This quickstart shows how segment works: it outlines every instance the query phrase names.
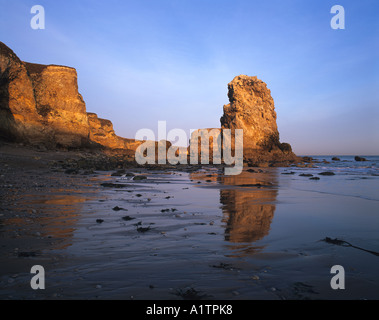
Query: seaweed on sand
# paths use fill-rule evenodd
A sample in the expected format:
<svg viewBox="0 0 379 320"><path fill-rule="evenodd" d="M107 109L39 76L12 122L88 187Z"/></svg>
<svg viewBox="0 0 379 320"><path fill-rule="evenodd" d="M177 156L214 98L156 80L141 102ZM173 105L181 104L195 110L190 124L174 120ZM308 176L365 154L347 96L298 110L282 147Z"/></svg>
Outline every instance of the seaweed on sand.
<svg viewBox="0 0 379 320"><path fill-rule="evenodd" d="M350 243L346 241L340 239L334 238L336 239L332 239L328 237L324 238L326 239L320 240L332 244L346 247L350 247L354 248L370 253L374 255L379 256L379 253L374 251L369 250L353 245Z"/></svg>

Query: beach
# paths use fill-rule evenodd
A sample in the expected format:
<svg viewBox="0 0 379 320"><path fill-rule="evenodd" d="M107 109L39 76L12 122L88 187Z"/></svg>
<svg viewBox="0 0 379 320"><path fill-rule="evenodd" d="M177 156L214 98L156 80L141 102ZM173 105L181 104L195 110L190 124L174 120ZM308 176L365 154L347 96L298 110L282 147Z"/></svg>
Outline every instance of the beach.
<svg viewBox="0 0 379 320"><path fill-rule="evenodd" d="M126 168L122 170L71 170L58 165L72 159L83 157L83 152L46 151L5 144L0 149L1 184L0 243L0 299L73 299L174 300L189 299L220 300L379 299L378 251L379 207L379 157L370 157L364 162L356 162L353 156L341 157L339 161L331 161L332 156L317 157L311 167L260 168L246 167L240 176L225 176L222 167L205 166ZM33 275L29 271L34 264L45 268L46 286L45 290L33 290L29 284ZM345 271L345 289L335 290L331 288L331 267L341 265ZM341 245L325 241L326 238L343 240L353 246Z"/></svg>

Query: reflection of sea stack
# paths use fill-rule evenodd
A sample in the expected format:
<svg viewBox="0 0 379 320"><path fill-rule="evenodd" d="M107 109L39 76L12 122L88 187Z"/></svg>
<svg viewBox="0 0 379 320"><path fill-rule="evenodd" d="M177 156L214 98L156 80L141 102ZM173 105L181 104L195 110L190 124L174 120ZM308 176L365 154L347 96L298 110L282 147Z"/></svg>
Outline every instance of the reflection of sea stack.
<svg viewBox="0 0 379 320"><path fill-rule="evenodd" d="M261 239L269 233L271 222L274 216L275 205L269 204L249 204L252 199L253 195L248 192L242 192L239 190L221 190L220 195L221 201L224 205L223 207L224 211L228 216L226 220L227 224L225 239L229 241L237 243L242 242L253 242Z"/></svg>
<svg viewBox="0 0 379 320"><path fill-rule="evenodd" d="M220 189L220 201L223 205L224 219L226 224L225 239L231 242L237 243L258 241L269 234L271 222L274 216L275 204L272 203L276 200L277 190L269 186L265 187L266 183L261 180L257 180L251 177L249 173L245 172L238 176L231 176L223 178L223 183L227 185L244 186L262 184L263 188L247 187L240 187L237 189Z"/></svg>

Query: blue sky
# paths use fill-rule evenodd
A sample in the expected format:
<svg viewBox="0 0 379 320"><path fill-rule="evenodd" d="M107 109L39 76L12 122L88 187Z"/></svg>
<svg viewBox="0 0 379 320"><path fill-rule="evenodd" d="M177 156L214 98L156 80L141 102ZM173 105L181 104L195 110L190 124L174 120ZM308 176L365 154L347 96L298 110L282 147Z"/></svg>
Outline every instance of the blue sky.
<svg viewBox="0 0 379 320"><path fill-rule="evenodd" d="M244 0L140 0L136 1L60 0L48 1L0 0L0 40L12 48L22 60L35 63L68 65L78 70L79 89L87 105L87 110L112 121L118 135L133 138L137 130L147 127L156 131L158 120L166 120L168 129L180 128L189 133L189 129L219 127L223 104L228 104L227 85L238 74L255 75L267 83L275 102L281 141L290 143L297 154L350 154L371 155L379 153L379 0L350 1L286 0L268 0L264 1ZM37 4L44 6L46 17L46 30L34 30L30 27L31 7ZM345 7L345 30L334 30L330 27L331 7L337 4Z"/></svg>

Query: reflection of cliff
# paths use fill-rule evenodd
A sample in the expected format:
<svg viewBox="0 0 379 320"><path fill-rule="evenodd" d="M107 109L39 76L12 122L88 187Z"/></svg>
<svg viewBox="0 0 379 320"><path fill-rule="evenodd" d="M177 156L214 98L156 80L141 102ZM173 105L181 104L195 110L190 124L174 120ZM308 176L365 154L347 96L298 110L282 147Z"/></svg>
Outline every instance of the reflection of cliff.
<svg viewBox="0 0 379 320"><path fill-rule="evenodd" d="M51 193L48 195L35 197L33 200L26 197L19 202L18 206L19 210L30 212L26 217L10 218L4 221L4 225L12 228L9 230L18 230L23 236L38 235L42 237L47 237L52 240L50 249L62 249L71 245L73 234L76 228L76 224L80 215L82 204L88 199L79 195L68 195Z"/></svg>

